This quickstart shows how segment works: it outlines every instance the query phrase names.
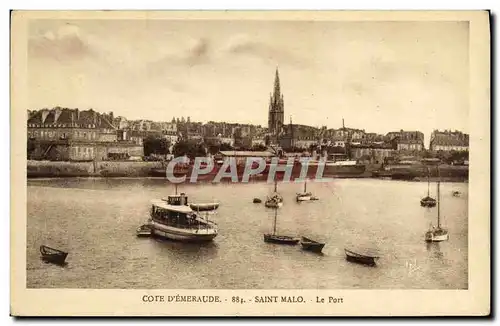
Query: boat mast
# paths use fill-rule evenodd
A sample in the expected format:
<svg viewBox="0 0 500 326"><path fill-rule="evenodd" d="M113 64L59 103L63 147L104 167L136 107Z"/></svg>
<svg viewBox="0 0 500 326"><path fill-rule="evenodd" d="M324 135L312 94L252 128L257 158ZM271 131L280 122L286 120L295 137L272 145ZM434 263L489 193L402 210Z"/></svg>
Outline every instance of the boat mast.
<svg viewBox="0 0 500 326"><path fill-rule="evenodd" d="M427 175L428 183L428 192L427 197L430 197L430 170L428 167L428 177Z"/></svg>
<svg viewBox="0 0 500 326"><path fill-rule="evenodd" d="M275 209L274 223L273 234L274 235L276 235L277 223L277 209Z"/></svg>
<svg viewBox="0 0 500 326"><path fill-rule="evenodd" d="M438 181L437 187L437 191L438 201L437 199L438 207L438 211L437 209L438 213L437 218L438 230L440 227L440 181Z"/></svg>
<svg viewBox="0 0 500 326"><path fill-rule="evenodd" d="M438 213L437 218L438 229L440 229L441 225L440 227L440 179L439 166L438 168L438 174L437 191L437 209Z"/></svg>
<svg viewBox="0 0 500 326"><path fill-rule="evenodd" d="M277 180L275 180L274 192L276 193L277 191Z"/></svg>
<svg viewBox="0 0 500 326"><path fill-rule="evenodd" d="M304 188L304 193L306 193L306 191L307 179L305 179Z"/></svg>

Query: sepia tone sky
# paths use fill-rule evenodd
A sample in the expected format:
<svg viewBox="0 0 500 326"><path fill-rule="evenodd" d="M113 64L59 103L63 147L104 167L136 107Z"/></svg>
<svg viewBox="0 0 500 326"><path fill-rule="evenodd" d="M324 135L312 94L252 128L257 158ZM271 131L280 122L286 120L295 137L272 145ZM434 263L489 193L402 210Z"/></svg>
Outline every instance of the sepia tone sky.
<svg viewBox="0 0 500 326"><path fill-rule="evenodd" d="M467 22L347 22L249 21L111 20L37 20L30 23L28 67L30 109L58 106L113 112L131 119L147 119L169 122L173 117L190 116L193 121L224 121L266 125L269 95L273 88L275 69L279 67L285 106L285 120L315 126L341 127L343 117L347 126L385 134L399 129L424 131L426 147L433 129L456 129L468 132L469 87L468 82L468 42L469 28Z"/></svg>

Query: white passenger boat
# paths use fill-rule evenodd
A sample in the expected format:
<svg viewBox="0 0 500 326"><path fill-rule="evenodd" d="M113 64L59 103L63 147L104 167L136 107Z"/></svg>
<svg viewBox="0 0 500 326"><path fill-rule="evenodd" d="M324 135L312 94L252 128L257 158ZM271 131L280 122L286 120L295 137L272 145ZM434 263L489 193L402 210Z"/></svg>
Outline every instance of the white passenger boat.
<svg viewBox="0 0 500 326"><path fill-rule="evenodd" d="M210 241L216 237L218 233L218 228L215 222L209 221L210 212L206 212L202 213L193 211L188 202L188 198L183 192L179 195L171 195L164 199L152 201L151 214L151 220L150 225L153 235L179 241L192 242L199 242Z"/></svg>

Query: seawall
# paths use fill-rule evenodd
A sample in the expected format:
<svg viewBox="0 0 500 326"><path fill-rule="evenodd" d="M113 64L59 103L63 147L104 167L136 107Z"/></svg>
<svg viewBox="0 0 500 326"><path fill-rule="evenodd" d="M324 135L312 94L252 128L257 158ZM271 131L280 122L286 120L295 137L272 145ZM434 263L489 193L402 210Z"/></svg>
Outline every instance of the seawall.
<svg viewBox="0 0 500 326"><path fill-rule="evenodd" d="M158 172L152 175L152 169L162 169L162 162L156 162L107 161L87 162L37 161L29 160L27 163L27 178L52 178L75 177L144 177L157 176ZM383 175L377 176L376 170L380 167L376 165L372 166L368 165L364 173L348 173L325 177L344 178L358 178L387 177L391 178L391 173L398 173L411 176L411 178L401 178L417 181L427 181L428 168L416 167L396 168L391 171L389 175ZM439 169L439 174L442 180L449 180L464 181L468 179L468 167L461 166L441 165ZM431 167L429 172L431 179L437 179L438 172L436 167Z"/></svg>
<svg viewBox="0 0 500 326"><path fill-rule="evenodd" d="M27 161L27 178L34 178L57 177L148 177L152 168L161 168L161 162L139 162L117 161L82 162L39 161Z"/></svg>

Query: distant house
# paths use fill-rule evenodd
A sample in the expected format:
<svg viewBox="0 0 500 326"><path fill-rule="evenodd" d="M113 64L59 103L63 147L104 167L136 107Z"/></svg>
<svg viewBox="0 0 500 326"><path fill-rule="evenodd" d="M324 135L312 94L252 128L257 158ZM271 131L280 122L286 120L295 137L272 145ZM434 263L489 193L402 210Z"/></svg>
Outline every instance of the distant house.
<svg viewBox="0 0 500 326"><path fill-rule="evenodd" d="M386 136L387 139L394 144L393 148L399 151L420 151L424 150L424 134L419 131L407 131L401 130L397 132L389 132Z"/></svg>
<svg viewBox="0 0 500 326"><path fill-rule="evenodd" d="M313 127L305 125L295 124L290 124L283 126L284 131L279 137L279 144L283 149L300 148L305 149L309 149L313 145L318 145L320 137L318 128Z"/></svg>
<svg viewBox="0 0 500 326"><path fill-rule="evenodd" d="M358 160L362 159L368 160L372 163L381 164L386 160L386 158L390 157L394 151L391 145L389 144L382 145L376 144L363 145L352 145L350 149L351 151L351 158Z"/></svg>
<svg viewBox="0 0 500 326"><path fill-rule="evenodd" d="M113 114L101 114L91 109L87 110L71 109L57 107L51 110L44 109L33 112L27 121L28 137L28 159L37 159L73 161L105 160L114 154L125 154L129 156L143 156L143 148L131 142L118 140L118 131L113 123Z"/></svg>
<svg viewBox="0 0 500 326"><path fill-rule="evenodd" d="M430 149L434 151L469 151L469 135L463 133L459 131L440 131L436 130L432 132L430 144Z"/></svg>

